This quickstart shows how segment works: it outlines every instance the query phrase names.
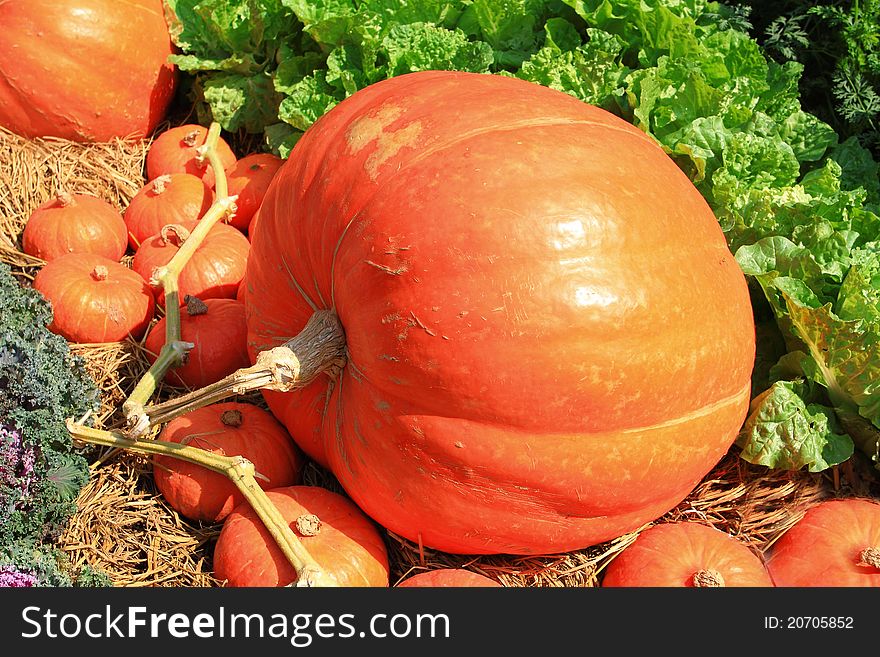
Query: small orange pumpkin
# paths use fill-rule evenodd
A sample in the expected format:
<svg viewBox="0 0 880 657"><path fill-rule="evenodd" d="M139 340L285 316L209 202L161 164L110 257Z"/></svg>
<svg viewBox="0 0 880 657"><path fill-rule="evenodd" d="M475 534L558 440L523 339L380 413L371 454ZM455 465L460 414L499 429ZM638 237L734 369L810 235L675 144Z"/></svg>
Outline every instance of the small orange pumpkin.
<svg viewBox="0 0 880 657"><path fill-rule="evenodd" d="M290 486L270 490L265 493L315 560L344 587L387 587L389 574L387 549L376 525L347 497L324 488L313 486ZM226 519L216 543L213 555L214 575L221 580L226 580L229 587L280 587L296 582L297 574L250 505L246 503L236 508Z"/></svg>
<svg viewBox="0 0 880 657"><path fill-rule="evenodd" d="M201 156L199 148L204 145L208 132L206 128L197 124L187 124L168 129L156 137L150 146L146 156L145 164L148 181L166 174L185 173L201 178L209 188L213 188L215 184L215 174L207 159ZM232 168L236 161L236 157L228 143L221 136L217 142L216 149L224 169Z"/></svg>
<svg viewBox="0 0 880 657"><path fill-rule="evenodd" d="M403 580L397 584L396 588L419 587L502 587L500 583L490 578L475 572L460 568L440 568L415 574Z"/></svg>
<svg viewBox="0 0 880 657"><path fill-rule="evenodd" d="M195 297L188 297L180 316L181 339L195 345L188 353L185 364L170 370L164 381L173 386L180 386L194 389L209 385L241 368L251 365L247 350L247 330L244 304L236 299L220 298L210 298L203 301ZM165 342L166 319L164 316L153 326L144 343L150 362L154 362Z"/></svg>
<svg viewBox="0 0 880 657"><path fill-rule="evenodd" d="M133 197L123 215L129 234L129 245L135 250L147 239L156 234L167 224L182 223L199 220L213 203L213 191L197 177L184 173L174 173L160 176L144 185Z"/></svg>
<svg viewBox="0 0 880 657"><path fill-rule="evenodd" d="M213 226L204 240L195 251L188 263L184 266L179 278L179 295L182 300L188 295L205 300L209 298L235 298L246 269L250 243L240 231L226 224L218 223ZM174 224L163 227L159 233L146 240L136 251L132 263L132 268L149 283L156 268L168 264L195 227L195 221L182 224ZM164 295L160 287L153 288L160 306L164 307Z"/></svg>
<svg viewBox="0 0 880 657"><path fill-rule="evenodd" d="M775 542L769 555L767 567L777 587L880 587L880 503L872 499L862 498L844 498L824 501L808 509L802 518Z"/></svg>
<svg viewBox="0 0 880 657"><path fill-rule="evenodd" d="M298 480L303 464L303 459L287 431L270 413L255 405L237 402L225 402L202 407L178 417L166 424L160 435L161 440L195 447L211 452L232 456L243 456L253 463L258 474L257 482L264 489L293 485ZM153 460L153 472L155 484L171 507L187 518L208 523L220 522L237 506L246 500L227 477L195 464L171 457L155 456Z"/></svg>
<svg viewBox="0 0 880 657"><path fill-rule="evenodd" d="M124 265L96 254L68 254L59 257L46 264L35 276L33 286L52 304L53 318L48 329L75 343L104 343L121 341L130 336L135 339L141 338L153 316L155 307L153 294L142 278Z"/></svg>
<svg viewBox="0 0 880 657"><path fill-rule="evenodd" d="M761 558L744 543L730 535L712 527L694 522L675 522L655 525L641 532L636 540L616 556L607 567L602 583L602 587L772 587L773 583Z"/></svg>
<svg viewBox="0 0 880 657"><path fill-rule="evenodd" d="M128 241L126 225L118 209L110 203L100 198L83 194L72 194L61 190L56 197L42 204L32 212L27 221L22 236L22 248L24 252L48 262L62 255L70 253L94 253L118 262L125 253Z"/></svg>
<svg viewBox="0 0 880 657"><path fill-rule="evenodd" d="M241 158L228 171L228 186L229 194L237 196L235 203L236 208L229 223L240 230L247 231L253 216L259 208L270 183L278 169L283 165L284 160L270 153L254 153Z"/></svg>

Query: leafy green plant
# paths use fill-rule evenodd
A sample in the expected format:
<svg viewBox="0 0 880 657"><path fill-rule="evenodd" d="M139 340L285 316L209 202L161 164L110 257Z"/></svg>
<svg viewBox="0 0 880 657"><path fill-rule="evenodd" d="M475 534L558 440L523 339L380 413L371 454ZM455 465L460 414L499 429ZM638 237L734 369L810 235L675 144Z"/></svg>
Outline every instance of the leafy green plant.
<svg viewBox="0 0 880 657"><path fill-rule="evenodd" d="M86 372L82 361L71 354L64 339L48 331L47 326L51 318L51 307L38 293L21 285L12 275L7 265L0 263L0 563L1 577L20 582L33 580L39 585L55 585L62 581L73 581L77 574L64 571L63 556L50 545L75 509L75 498L88 478L87 457L75 448L65 426L65 419L97 408L98 394L96 385Z"/></svg>
<svg viewBox="0 0 880 657"><path fill-rule="evenodd" d="M880 0L834 0L830 2L817 0L742 0L736 5L749 9L753 25L751 33L774 59L781 62L796 61L805 66L805 74L801 82L801 91L805 107L831 125L843 140L854 136L877 157L880 153L880 40Z"/></svg>

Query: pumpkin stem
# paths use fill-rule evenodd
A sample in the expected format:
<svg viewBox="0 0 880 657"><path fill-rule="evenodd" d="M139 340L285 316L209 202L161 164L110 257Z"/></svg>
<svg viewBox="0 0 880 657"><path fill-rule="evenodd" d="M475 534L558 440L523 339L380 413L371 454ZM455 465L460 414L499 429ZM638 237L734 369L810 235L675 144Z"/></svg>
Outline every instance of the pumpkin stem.
<svg viewBox="0 0 880 657"><path fill-rule="evenodd" d="M69 207L75 205L76 203L74 196L67 191L61 189L56 195L56 199L58 203L61 207Z"/></svg>
<svg viewBox="0 0 880 657"><path fill-rule="evenodd" d="M154 194L158 195L164 193L167 186L172 182L172 178L169 174L165 174L159 176L153 180L153 186L152 190Z"/></svg>
<svg viewBox="0 0 880 657"><path fill-rule="evenodd" d="M104 265L96 265L91 273L92 278L97 281L102 281L106 280L109 274L108 268Z"/></svg>
<svg viewBox="0 0 880 657"><path fill-rule="evenodd" d="M192 316L203 315L208 312L208 307L206 303L197 297L190 295L186 295L184 298L188 315Z"/></svg>
<svg viewBox="0 0 880 657"><path fill-rule="evenodd" d="M198 408L230 397L261 389L285 392L305 387L323 373L335 379L346 363L346 345L344 331L336 313L330 310L319 310L314 313L300 333L282 345L259 353L253 366L241 369L215 383L172 399L145 407L138 422L131 426L140 426L144 430Z"/></svg>
<svg viewBox="0 0 880 657"><path fill-rule="evenodd" d="M187 147L191 147L195 146L198 140L200 134L200 130L192 130L185 135L182 140Z"/></svg>
<svg viewBox="0 0 880 657"><path fill-rule="evenodd" d="M232 409L233 410L227 410L222 413L220 419L225 426L235 427L236 428L241 426L243 422L243 415L241 411Z"/></svg>
<svg viewBox="0 0 880 657"><path fill-rule="evenodd" d="M871 567L880 570L880 547L867 547L860 552L859 556L860 560L857 565L862 566Z"/></svg>
<svg viewBox="0 0 880 657"><path fill-rule="evenodd" d="M296 519L295 524L296 530L303 536L313 536L318 535L322 527L322 523L318 516L313 514L303 514Z"/></svg>
<svg viewBox="0 0 880 657"><path fill-rule="evenodd" d="M160 236L164 244L172 243L179 247L190 237L190 230L179 224L166 224L160 231ZM173 233L174 238L170 237Z"/></svg>
<svg viewBox="0 0 880 657"><path fill-rule="evenodd" d="M340 586L332 574L323 569L305 547L277 508L256 481L254 464L242 456L226 456L196 447L158 440L133 440L117 432L87 427L68 418L66 422L67 430L74 439L88 443L129 450L145 454L158 455L180 459L203 467L228 477L249 503L296 572L297 578L293 585L297 587Z"/></svg>
<svg viewBox="0 0 880 657"><path fill-rule="evenodd" d="M705 569L699 571L693 575L693 587L725 587L726 585L723 576L718 571L711 569Z"/></svg>

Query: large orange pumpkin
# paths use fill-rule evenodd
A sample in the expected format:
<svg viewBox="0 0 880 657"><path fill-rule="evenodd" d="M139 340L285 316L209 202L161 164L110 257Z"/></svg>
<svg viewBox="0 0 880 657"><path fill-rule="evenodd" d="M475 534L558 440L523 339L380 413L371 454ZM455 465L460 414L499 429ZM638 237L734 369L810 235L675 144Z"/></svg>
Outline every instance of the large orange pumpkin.
<svg viewBox="0 0 880 657"><path fill-rule="evenodd" d="M329 467L354 501L385 528L423 545L453 553L550 553L586 547L633 530L677 505L729 449L747 413L755 345L753 317L746 282L706 201L654 140L623 120L565 94L521 80L491 75L432 71L395 77L361 90L330 110L303 136L274 179L262 203L245 279L251 357L296 335L318 308L334 311L345 334L347 363L336 381L323 376L298 392L265 392L270 406L308 455Z"/></svg>
<svg viewBox="0 0 880 657"><path fill-rule="evenodd" d="M146 138L164 117L176 89L177 72L167 59L174 51L164 16L161 0L6 0L0 7L0 124L26 138L53 136L78 141L107 141L116 137Z"/></svg>

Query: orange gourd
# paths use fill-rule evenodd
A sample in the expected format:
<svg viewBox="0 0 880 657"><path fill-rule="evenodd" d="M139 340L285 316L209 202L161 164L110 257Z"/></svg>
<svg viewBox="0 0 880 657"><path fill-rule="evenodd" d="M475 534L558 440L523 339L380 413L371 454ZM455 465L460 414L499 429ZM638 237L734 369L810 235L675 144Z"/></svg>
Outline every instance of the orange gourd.
<svg viewBox="0 0 880 657"><path fill-rule="evenodd" d="M183 444L227 456L243 456L253 463L257 473L256 481L264 490L296 484L304 462L286 429L269 413L256 405L237 402L224 402L193 410L171 421L164 426L159 438L164 441ZM209 470L201 466L167 456L153 456L153 473L155 484L171 507L189 519L209 523L221 522L237 506L246 502L243 496L226 476Z"/></svg>
<svg viewBox="0 0 880 657"><path fill-rule="evenodd" d="M768 556L768 569L777 587L880 587L880 501L867 498L841 498L822 502L808 509L802 518L774 543Z"/></svg>
<svg viewBox="0 0 880 657"><path fill-rule="evenodd" d="M266 495L279 511L309 553L325 571L334 577L340 587L388 587L389 570L387 549L377 527L360 509L344 496L321 487L300 485L269 490ZM232 587L271 587L286 586L296 582L297 574L250 505L245 503L235 509L225 520L213 553L214 575Z"/></svg>
<svg viewBox="0 0 880 657"><path fill-rule="evenodd" d="M439 568L409 576L397 584L396 588L425 587L501 587L500 583L490 578L475 572L459 568Z"/></svg>
<svg viewBox="0 0 880 657"><path fill-rule="evenodd" d="M247 239L240 231L226 224L219 223L214 225L182 270L179 279L179 297L182 301L188 295L205 300L211 298L235 298L246 268L250 245ZM132 269L149 282L155 269L168 263L195 227L194 222L183 224L173 224L162 229L160 233L144 241L136 251L132 263ZM153 286L160 307L164 307L164 294L160 286Z"/></svg>
<svg viewBox="0 0 880 657"><path fill-rule="evenodd" d="M30 214L22 234L22 248L24 252L48 262L62 255L70 253L93 253L118 262L125 253L128 241L127 227L118 209L107 201L90 195L60 192L56 197L42 204Z"/></svg>
<svg viewBox="0 0 880 657"><path fill-rule="evenodd" d="M122 264L96 254L67 254L54 259L39 270L32 285L52 304L53 319L48 328L74 343L99 343L118 342L130 337L139 341L153 317L155 307L153 294L140 276Z"/></svg>
<svg viewBox="0 0 880 657"><path fill-rule="evenodd" d="M620 552L606 568L602 582L602 587L772 587L773 583L762 559L745 544L734 537L715 528L693 522L675 522L655 525L641 532L633 543Z"/></svg>
<svg viewBox="0 0 880 657"><path fill-rule="evenodd" d="M195 345L188 353L185 363L169 371L164 380L171 386L198 388L216 382L240 368L250 365L246 342L247 333L244 304L236 299L220 298L210 298L203 300L190 296L185 301L180 318L181 340ZM150 363L154 362L166 340L166 320L163 316L151 329L144 343Z"/></svg>
<svg viewBox="0 0 880 657"><path fill-rule="evenodd" d="M123 215L129 234L129 245L135 250L147 239L159 233L163 226L198 221L211 206L214 198L213 192L202 180L190 174L182 173L174 173L160 176L146 183L132 198Z"/></svg>

